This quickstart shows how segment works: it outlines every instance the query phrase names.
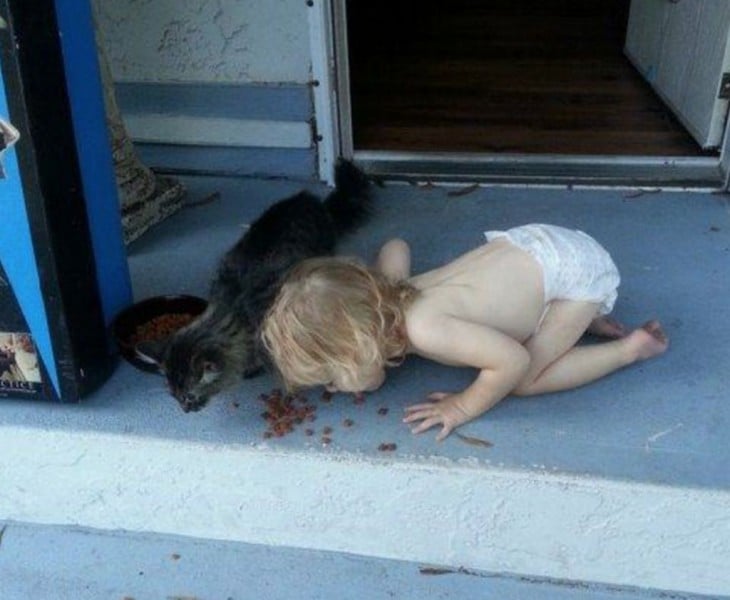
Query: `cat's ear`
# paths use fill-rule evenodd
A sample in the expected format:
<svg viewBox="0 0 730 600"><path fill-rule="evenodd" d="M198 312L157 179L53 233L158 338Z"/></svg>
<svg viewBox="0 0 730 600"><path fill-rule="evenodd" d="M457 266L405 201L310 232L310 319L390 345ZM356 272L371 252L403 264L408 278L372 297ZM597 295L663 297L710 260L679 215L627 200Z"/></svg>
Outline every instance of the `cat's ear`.
<svg viewBox="0 0 730 600"><path fill-rule="evenodd" d="M135 355L141 360L148 363L156 365L161 371L163 367L162 361L167 341L167 339L161 340L145 340L138 343L135 347Z"/></svg>
<svg viewBox="0 0 730 600"><path fill-rule="evenodd" d="M203 373L201 379L202 383L208 384L211 383L219 378L221 374L221 368L219 364L211 360L206 360L203 364Z"/></svg>

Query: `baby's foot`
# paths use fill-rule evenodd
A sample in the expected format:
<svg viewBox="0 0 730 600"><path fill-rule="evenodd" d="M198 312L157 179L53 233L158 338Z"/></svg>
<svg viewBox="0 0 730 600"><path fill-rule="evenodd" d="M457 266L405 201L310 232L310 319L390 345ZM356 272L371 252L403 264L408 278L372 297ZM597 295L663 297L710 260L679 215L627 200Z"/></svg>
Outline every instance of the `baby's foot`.
<svg viewBox="0 0 730 600"><path fill-rule="evenodd" d="M594 319L589 326L587 331L591 334L602 337L616 339L624 337L628 334L628 329L620 322L608 316L601 316Z"/></svg>
<svg viewBox="0 0 730 600"><path fill-rule="evenodd" d="M632 332L626 337L626 341L630 346L635 354L637 360L645 360L661 354L667 350L669 344L669 340L658 321L653 320L646 323Z"/></svg>

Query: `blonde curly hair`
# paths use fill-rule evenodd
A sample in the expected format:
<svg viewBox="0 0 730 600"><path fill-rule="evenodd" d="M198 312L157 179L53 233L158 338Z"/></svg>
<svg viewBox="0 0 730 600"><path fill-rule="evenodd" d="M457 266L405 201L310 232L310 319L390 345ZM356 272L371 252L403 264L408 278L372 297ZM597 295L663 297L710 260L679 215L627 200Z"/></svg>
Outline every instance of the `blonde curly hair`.
<svg viewBox="0 0 730 600"><path fill-rule="evenodd" d="M330 383L343 376L352 381L358 381L358 375L365 369L397 365L405 354L407 346L405 331L405 310L415 297L416 289L406 282L393 282L377 271L368 268L355 259L325 257L304 260L288 274L274 302L265 315L261 332L262 342L289 389Z"/></svg>

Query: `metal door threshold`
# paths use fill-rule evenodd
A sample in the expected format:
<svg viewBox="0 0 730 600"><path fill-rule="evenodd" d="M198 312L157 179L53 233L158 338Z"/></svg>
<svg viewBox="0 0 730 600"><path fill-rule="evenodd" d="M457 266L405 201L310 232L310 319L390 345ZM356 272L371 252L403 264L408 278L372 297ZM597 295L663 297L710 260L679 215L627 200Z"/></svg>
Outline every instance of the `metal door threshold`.
<svg viewBox="0 0 730 600"><path fill-rule="evenodd" d="M442 153L375 151L354 151L353 157L369 174L391 180L536 185L556 185L614 187L643 187L718 190L723 189L725 181L717 157L668 157L529 155L494 155L467 153Z"/></svg>

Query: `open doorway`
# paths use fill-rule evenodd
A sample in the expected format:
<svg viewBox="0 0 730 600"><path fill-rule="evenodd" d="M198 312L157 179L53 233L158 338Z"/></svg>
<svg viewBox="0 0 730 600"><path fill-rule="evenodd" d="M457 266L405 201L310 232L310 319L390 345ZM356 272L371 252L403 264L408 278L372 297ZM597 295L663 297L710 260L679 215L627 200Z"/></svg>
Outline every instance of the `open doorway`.
<svg viewBox="0 0 730 600"><path fill-rule="evenodd" d="M631 0L606 0L588 3L580 0L454 0L448 3L392 0L386 5L345 0L350 143L354 155L393 175L408 162L417 172L429 161L428 172L464 173L454 162L473 163L465 172L501 171L508 178L530 178L536 164L545 181L545 165L549 165L556 180L581 181L579 163L604 183L688 183L701 180L715 186L721 177L719 144L707 148L698 143L624 53ZM383 165L388 156L401 162L399 167Z"/></svg>

